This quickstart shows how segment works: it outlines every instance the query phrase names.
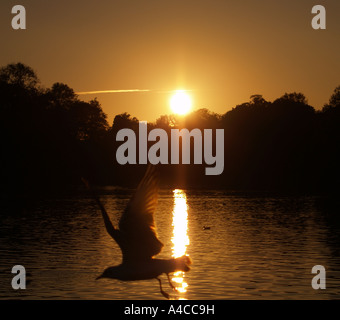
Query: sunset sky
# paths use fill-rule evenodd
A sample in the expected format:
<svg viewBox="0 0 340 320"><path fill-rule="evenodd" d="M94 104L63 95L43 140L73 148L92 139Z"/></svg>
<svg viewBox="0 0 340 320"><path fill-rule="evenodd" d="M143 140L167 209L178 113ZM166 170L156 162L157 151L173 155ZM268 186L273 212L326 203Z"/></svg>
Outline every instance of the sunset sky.
<svg viewBox="0 0 340 320"><path fill-rule="evenodd" d="M1 41L0 66L15 62L24 62L37 72L43 86L49 87L55 82L66 83L77 92L124 90L129 92L98 93L79 96L86 100L97 97L111 122L116 114L127 112L141 120L154 121L161 115L170 113L169 101L174 89L190 90L194 109L205 107L217 113L224 113L236 105L248 101L251 94L262 94L269 102L288 92L296 91L304 93L312 106L319 110L327 102L335 87L340 85L340 1L334 0L325 1L221 0L122 0L118 1L112 0L67 0L0 0L0 29ZM12 30L11 25L11 7L18 4L24 5L27 12L27 30ZM314 30L311 26L312 15L311 10L315 4L324 5L327 11L327 30Z"/></svg>

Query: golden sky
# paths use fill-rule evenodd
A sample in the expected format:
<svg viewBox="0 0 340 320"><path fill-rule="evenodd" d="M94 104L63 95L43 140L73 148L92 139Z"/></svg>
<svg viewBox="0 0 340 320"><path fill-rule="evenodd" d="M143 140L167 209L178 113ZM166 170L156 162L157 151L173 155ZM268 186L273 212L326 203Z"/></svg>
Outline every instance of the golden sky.
<svg viewBox="0 0 340 320"><path fill-rule="evenodd" d="M205 107L217 113L224 113L236 105L248 101L251 94L262 94L267 100L272 101L287 92L297 91L305 94L313 107L319 109L327 102L335 87L340 84L340 1L334 0L325 1L293 0L282 1L272 0L170 0L81 0L21 0L17 1L1 0L0 4L1 66L14 62L22 62L30 66L36 71L44 86L49 87L55 82L65 82L77 92L97 92L93 94L80 96L85 100L97 97L108 116L111 124L114 115L127 111L141 120L154 121L161 115L170 113L169 100L173 90L180 89L190 90L194 109ZM27 13L27 30L13 30L11 26L11 7L17 4L25 5ZM316 4L324 5L327 13L327 30L315 30L311 27L312 7Z"/></svg>

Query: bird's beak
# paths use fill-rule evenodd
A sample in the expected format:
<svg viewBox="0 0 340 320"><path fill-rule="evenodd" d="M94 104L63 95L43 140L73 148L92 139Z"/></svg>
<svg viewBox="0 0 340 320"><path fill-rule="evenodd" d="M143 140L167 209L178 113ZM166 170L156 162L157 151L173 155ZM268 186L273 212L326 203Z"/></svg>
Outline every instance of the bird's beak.
<svg viewBox="0 0 340 320"><path fill-rule="evenodd" d="M99 280L99 279L103 278L103 275L98 276L95 280Z"/></svg>

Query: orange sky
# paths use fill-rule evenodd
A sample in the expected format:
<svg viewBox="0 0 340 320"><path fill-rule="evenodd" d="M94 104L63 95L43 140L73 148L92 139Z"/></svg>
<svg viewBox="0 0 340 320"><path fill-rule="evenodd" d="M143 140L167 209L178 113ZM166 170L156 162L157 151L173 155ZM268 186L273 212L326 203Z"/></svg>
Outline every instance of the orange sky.
<svg viewBox="0 0 340 320"><path fill-rule="evenodd" d="M217 113L224 113L236 105L248 101L251 94L262 94L269 101L279 97L286 92L299 91L306 95L311 105L318 109L327 102L335 87L340 84L340 2L333 0L316 2L327 7L327 30L314 30L311 26L313 1L229 0L119 0L84 1L46 0L1 0L0 5L0 27L1 43L0 66L19 61L32 67L37 73L43 85L49 87L55 82L65 82L77 92L115 90L146 90L135 92L97 93L93 95L81 95L83 99L98 98L111 123L114 115L127 111L141 120L155 121L160 115L170 113L168 102L173 89L190 89L194 108L206 107ZM25 5L27 12L27 30L12 30L11 25L11 7L17 4Z"/></svg>

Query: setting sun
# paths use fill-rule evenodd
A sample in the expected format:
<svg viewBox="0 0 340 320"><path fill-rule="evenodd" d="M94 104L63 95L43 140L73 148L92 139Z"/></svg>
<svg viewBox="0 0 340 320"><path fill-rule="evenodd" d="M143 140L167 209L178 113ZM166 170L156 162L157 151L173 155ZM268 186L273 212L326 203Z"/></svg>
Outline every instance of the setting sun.
<svg viewBox="0 0 340 320"><path fill-rule="evenodd" d="M183 90L177 90L175 94L171 97L170 101L170 105L173 112L177 114L183 115L189 112L191 108L192 104L192 101L190 96Z"/></svg>

